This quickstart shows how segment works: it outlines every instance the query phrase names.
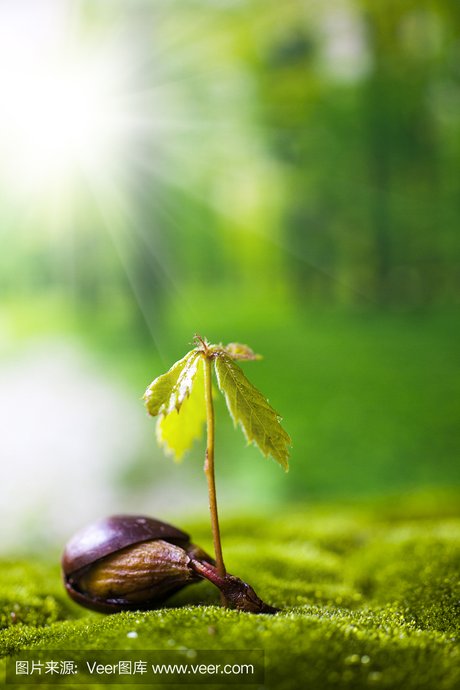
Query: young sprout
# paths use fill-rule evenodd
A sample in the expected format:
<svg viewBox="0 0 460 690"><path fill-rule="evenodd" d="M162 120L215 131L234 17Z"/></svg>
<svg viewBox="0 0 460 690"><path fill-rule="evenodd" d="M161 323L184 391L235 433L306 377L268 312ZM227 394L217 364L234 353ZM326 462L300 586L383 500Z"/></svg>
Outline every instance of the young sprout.
<svg viewBox="0 0 460 690"><path fill-rule="evenodd" d="M213 400L212 371L214 369L219 389L224 395L229 412L235 424L240 425L248 442L255 444L266 457L271 456L287 471L291 439L281 425L281 417L270 405L265 397L248 380L237 361L262 359L249 346L237 343L231 343L225 346L212 344L200 336L195 336L194 343L196 347L178 361L164 374L156 378L145 391L144 399L148 413L158 418L156 429L158 443L178 461L201 435L205 421L207 426L207 441L204 468L208 486L209 504L217 573L221 577L227 576L223 558L218 515L214 465L215 429Z"/></svg>

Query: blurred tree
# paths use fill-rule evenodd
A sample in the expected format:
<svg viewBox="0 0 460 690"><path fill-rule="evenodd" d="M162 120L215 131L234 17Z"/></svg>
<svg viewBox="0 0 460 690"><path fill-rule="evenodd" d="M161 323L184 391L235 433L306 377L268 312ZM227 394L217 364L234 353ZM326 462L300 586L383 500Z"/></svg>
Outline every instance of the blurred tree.
<svg viewBox="0 0 460 690"><path fill-rule="evenodd" d="M456 202L453 196L446 197L442 143L445 127L435 111L438 90L454 79L451 56L458 33L458 12L447 2L372 3L364 0L335 7L314 8L308 13L302 3L292 3L277 12L277 22L260 34L257 64L261 121L270 128L267 143L285 171L286 199L284 218L288 244L299 259L294 263L301 294L324 300L354 302L363 300L378 304L409 304L422 305L455 297L444 292L457 268L445 248L452 248ZM439 219L450 215L442 240L439 233ZM354 68L346 72L343 65L353 57ZM453 212L445 213L446 201ZM450 160L457 170L459 161Z"/></svg>
<svg viewBox="0 0 460 690"><path fill-rule="evenodd" d="M77 40L121 31L130 56L123 65L129 85L125 106L129 120L143 121L128 143L125 167L103 200L82 187L71 203L56 201L61 210L41 209L21 227L16 212L5 198L0 208L3 227L15 226L5 239L9 259L0 257L1 276L6 293L30 292L69 290L78 304L109 310L115 294L122 294L134 329L143 337L158 326L166 303L195 286L212 285L230 293L272 295L276 284L280 294L297 294L302 305L306 299L320 303L419 306L456 301L460 297L458 223L460 211L460 71L458 67L459 5L448 0L398 1L345 0L330 4L291 2L216 3L203 1L150 4L95 6L85 0L76 5Z"/></svg>

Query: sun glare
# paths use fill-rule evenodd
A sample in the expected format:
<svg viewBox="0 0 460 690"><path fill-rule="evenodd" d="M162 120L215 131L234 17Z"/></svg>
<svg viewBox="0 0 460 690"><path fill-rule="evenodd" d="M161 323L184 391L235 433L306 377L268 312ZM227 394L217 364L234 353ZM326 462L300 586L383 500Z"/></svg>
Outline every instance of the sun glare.
<svg viewBox="0 0 460 690"><path fill-rule="evenodd" d="M23 81L17 80L6 90L5 106L1 115L2 133L9 151L6 162L11 165L11 174L33 184L55 183L63 178L73 174L79 169L108 164L117 142L112 138L108 121L110 112L108 102L104 100L103 85L91 70L77 65L77 69L61 69L55 72L36 70Z"/></svg>
<svg viewBox="0 0 460 690"><path fill-rule="evenodd" d="M100 174L116 163L126 133L116 106L120 95L120 86L117 82L117 57L113 50L93 49L75 41L65 44L63 40L62 22L66 17L41 15L42 24L33 25L27 21L27 14L23 8L4 17L5 11L1 11L3 28L0 32L0 91L1 97L0 120L0 170L3 186L16 191L44 194L47 190L55 191L82 174ZM24 19L19 32L11 31L7 34L8 25L20 19ZM15 42L8 40L8 35L16 38Z"/></svg>

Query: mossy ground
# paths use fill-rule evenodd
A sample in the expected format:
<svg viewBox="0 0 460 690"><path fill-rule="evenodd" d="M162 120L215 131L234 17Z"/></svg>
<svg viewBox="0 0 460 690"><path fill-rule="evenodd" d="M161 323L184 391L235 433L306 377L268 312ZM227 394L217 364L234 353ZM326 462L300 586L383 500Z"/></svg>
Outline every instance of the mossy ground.
<svg viewBox="0 0 460 690"><path fill-rule="evenodd" d="M456 517L454 500L422 501L415 507L402 500L390 504L358 509L318 508L260 517L224 520L224 545L228 569L250 582L263 599L283 609L277 616L258 616L219 609L217 592L207 582L184 590L162 610L103 615L82 610L67 599L61 584L57 554L45 561L4 559L0 569L0 652L4 658L26 649L206 649L210 650L265 649L267 687L284 689L373 688L415 690L453 690L460 687L460 654L458 634L460 607L460 519ZM209 548L207 523L186 525L197 543Z"/></svg>

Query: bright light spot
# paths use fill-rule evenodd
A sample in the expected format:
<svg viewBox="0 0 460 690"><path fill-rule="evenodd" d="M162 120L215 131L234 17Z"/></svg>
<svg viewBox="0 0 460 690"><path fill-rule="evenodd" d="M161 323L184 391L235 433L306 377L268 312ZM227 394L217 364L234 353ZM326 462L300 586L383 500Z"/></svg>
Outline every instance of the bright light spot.
<svg viewBox="0 0 460 690"><path fill-rule="evenodd" d="M366 76L371 66L371 60L368 48L365 27L362 18L346 1L342 7L335 7L331 10L327 10L322 19L322 67L326 70L327 74L340 81L347 82L353 82Z"/></svg>
<svg viewBox="0 0 460 690"><path fill-rule="evenodd" d="M111 50L84 44L83 39L70 41L66 27L67 18L54 3L48 5L50 12L43 11L47 4L38 3L43 13L28 18L27 12L32 8L32 4L19 2L17 9L0 9L0 175L15 192L40 193L59 190L82 174L100 174L116 164L126 134L121 114L117 109L121 86L117 81L117 55Z"/></svg>
<svg viewBox="0 0 460 690"><path fill-rule="evenodd" d="M0 116L0 123L7 164L11 166L11 174L31 184L55 183L64 177L74 174L80 167L84 169L104 166L110 162L110 156L114 154L115 144L109 125L109 114L108 103L104 100L103 83L89 68L81 67L54 71L35 69L24 78L19 78L17 70L13 73L14 81L6 84L4 79L0 87L5 97L5 106Z"/></svg>
<svg viewBox="0 0 460 690"><path fill-rule="evenodd" d="M36 180L41 178L54 179L72 171L78 164L88 165L108 156L110 145L110 133L106 126L107 105L104 101L101 85L88 68L79 71L68 69L54 73L35 70L25 79L17 79L8 85L2 84L2 92L6 93L5 106L1 115L2 132L10 146L11 161L17 166L16 172Z"/></svg>

